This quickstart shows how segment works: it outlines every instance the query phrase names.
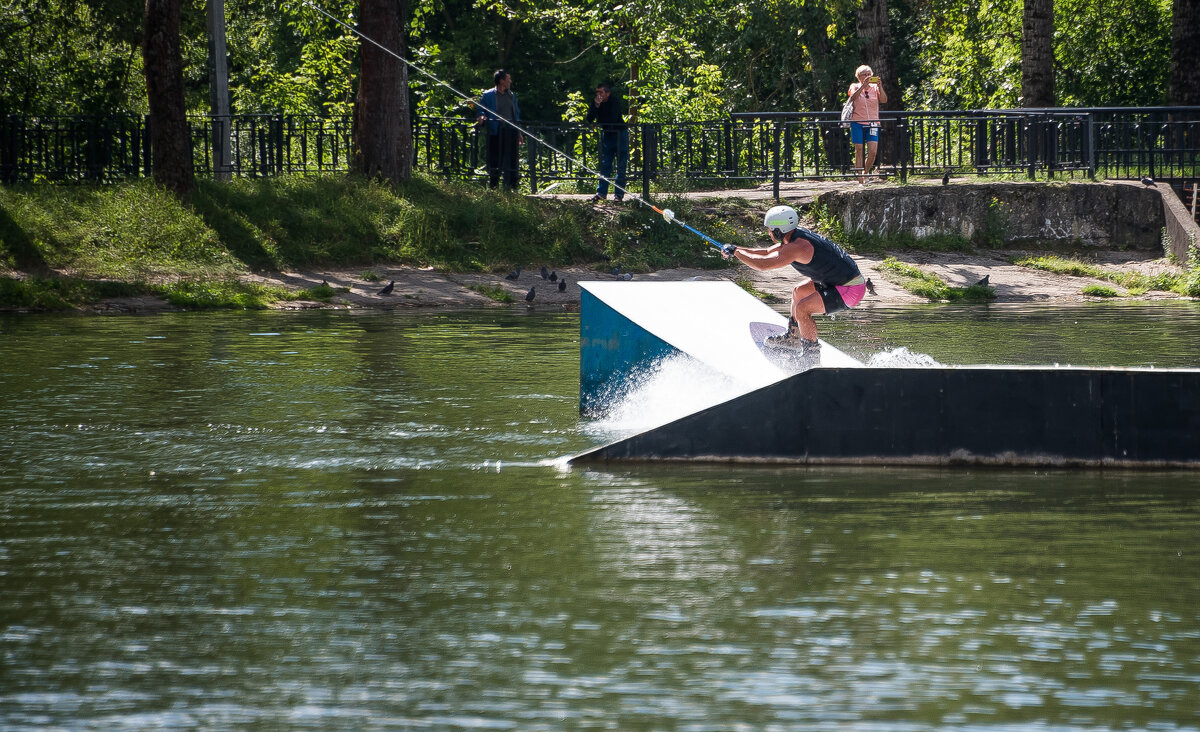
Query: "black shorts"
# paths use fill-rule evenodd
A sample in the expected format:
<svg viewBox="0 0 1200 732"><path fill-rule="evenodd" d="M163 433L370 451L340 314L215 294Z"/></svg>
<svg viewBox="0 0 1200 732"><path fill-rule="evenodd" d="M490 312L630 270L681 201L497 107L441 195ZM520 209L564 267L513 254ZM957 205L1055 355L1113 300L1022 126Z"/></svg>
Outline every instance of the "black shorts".
<svg viewBox="0 0 1200 732"><path fill-rule="evenodd" d="M837 287L831 284L820 282L814 280L813 283L815 289L821 298L824 304L826 314L831 314L849 309Z"/></svg>

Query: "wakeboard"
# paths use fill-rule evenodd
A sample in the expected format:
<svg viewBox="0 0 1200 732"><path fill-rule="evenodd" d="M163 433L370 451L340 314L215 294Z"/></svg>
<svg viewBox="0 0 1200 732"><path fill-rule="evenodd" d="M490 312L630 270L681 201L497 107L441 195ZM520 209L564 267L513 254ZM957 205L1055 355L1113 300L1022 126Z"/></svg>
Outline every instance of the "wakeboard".
<svg viewBox="0 0 1200 732"><path fill-rule="evenodd" d="M771 336L784 333L786 328L782 326L769 323L751 321L749 325L751 338L766 358L780 369L794 373L799 373L820 364L812 364L797 349L775 347L767 344L765 339Z"/></svg>

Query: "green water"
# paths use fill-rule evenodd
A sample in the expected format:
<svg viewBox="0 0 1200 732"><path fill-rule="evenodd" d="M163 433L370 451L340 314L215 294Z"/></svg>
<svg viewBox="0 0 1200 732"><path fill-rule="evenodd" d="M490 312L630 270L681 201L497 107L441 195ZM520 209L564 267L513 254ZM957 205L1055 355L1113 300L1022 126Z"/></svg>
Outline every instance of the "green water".
<svg viewBox="0 0 1200 732"><path fill-rule="evenodd" d="M629 431L622 417L591 423L578 418L578 319L574 314L499 312L179 314L113 318L41 316L0 318L0 729L592 729L649 730L1200 729L1200 480L1192 473L640 466L607 470L565 468L558 459ZM942 362L1186 366L1200 362L1200 306L1102 307L867 309L822 325L822 336L862 359L903 346ZM658 412L652 401L628 412ZM680 393L715 388L703 381Z"/></svg>

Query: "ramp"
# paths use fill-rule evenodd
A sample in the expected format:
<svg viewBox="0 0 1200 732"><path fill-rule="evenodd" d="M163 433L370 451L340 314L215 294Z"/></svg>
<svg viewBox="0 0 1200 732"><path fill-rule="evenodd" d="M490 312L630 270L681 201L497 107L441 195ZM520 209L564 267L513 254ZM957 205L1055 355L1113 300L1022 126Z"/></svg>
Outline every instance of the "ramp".
<svg viewBox="0 0 1200 732"><path fill-rule="evenodd" d="M585 414L600 411L623 380L663 358L682 353L719 372L742 379L748 379L761 386L779 381L793 374L768 359L761 347L762 337L785 329L786 318L735 284L726 280L674 282L581 282L580 407ZM859 367L862 363L822 341L821 367Z"/></svg>
<svg viewBox="0 0 1200 732"><path fill-rule="evenodd" d="M1200 468L1200 370L1036 367L941 367L937 368L846 368L810 370L571 459L572 463L675 460L736 462L956 465L960 464L1083 467Z"/></svg>

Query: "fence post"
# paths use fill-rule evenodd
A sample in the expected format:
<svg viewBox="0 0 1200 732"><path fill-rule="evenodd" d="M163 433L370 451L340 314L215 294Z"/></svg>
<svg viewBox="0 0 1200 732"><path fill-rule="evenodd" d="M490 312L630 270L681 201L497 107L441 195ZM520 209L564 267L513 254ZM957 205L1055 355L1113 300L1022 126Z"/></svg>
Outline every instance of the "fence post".
<svg viewBox="0 0 1200 732"><path fill-rule="evenodd" d="M642 171L642 197L648 199L650 195L650 188L652 161L657 158L657 141L655 137L653 125L644 122L641 126L642 143L641 147L642 159L641 163Z"/></svg>
<svg viewBox="0 0 1200 732"><path fill-rule="evenodd" d="M780 196L780 150L781 124L779 120L775 120L772 129L772 147L773 189L773 193L775 200L779 200Z"/></svg>
<svg viewBox="0 0 1200 732"><path fill-rule="evenodd" d="M1083 129L1083 158L1087 168L1087 172L1089 179L1095 179L1097 166L1096 162L1095 145L1095 122L1093 113L1088 111Z"/></svg>
<svg viewBox="0 0 1200 732"><path fill-rule="evenodd" d="M911 142L908 138L907 114L899 113L896 122L895 144L897 147L897 156L900 166L900 179L902 183L907 182L907 164L911 155Z"/></svg>
<svg viewBox="0 0 1200 732"><path fill-rule="evenodd" d="M1026 159L1028 173L1028 178L1033 181L1036 177L1037 141L1037 122L1035 118L1031 116L1025 117Z"/></svg>
<svg viewBox="0 0 1200 732"><path fill-rule="evenodd" d="M536 138L531 136L531 139L528 141L526 154L527 158L528 171L531 189L531 193L536 194L538 188L536 164L538 142Z"/></svg>
<svg viewBox="0 0 1200 732"><path fill-rule="evenodd" d="M274 162L275 174L278 175L283 172L284 148L284 117L281 113L276 116L275 122L274 137L275 158Z"/></svg>
<svg viewBox="0 0 1200 732"><path fill-rule="evenodd" d="M988 122L983 113L975 112L978 116L974 126L975 130L974 161L974 167L978 173L983 168L989 167L990 162L988 153L987 138L987 126Z"/></svg>

